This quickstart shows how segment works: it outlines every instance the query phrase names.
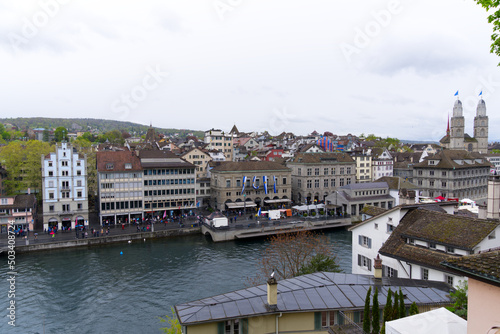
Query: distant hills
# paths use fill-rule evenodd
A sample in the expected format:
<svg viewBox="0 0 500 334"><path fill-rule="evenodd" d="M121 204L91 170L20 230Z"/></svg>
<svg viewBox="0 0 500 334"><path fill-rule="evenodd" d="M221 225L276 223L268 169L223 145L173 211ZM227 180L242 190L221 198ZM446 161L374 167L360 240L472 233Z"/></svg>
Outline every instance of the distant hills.
<svg viewBox="0 0 500 334"><path fill-rule="evenodd" d="M29 118L0 118L0 122L4 124L11 124L22 130L29 128L33 129L38 128L50 128L65 127L71 132L96 130L100 133L115 130L125 131L133 135L140 135L145 133L150 126L129 122L112 120L85 118L54 118L33 117ZM161 128L155 127L155 131L168 135L178 133L180 137L185 137L188 133L192 133L198 137L203 137L203 131L184 129Z"/></svg>

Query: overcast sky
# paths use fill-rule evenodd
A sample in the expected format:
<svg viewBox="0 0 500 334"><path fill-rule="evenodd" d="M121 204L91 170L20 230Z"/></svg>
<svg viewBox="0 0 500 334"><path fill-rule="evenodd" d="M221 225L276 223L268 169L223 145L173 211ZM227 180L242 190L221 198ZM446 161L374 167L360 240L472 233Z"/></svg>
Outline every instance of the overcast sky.
<svg viewBox="0 0 500 334"><path fill-rule="evenodd" d="M500 58L489 53L492 28L487 22L487 13L472 0L354 1L286 0L140 0L49 0L37 1L1 0L0 5L0 89L1 117L76 117L124 120L157 126L206 130L214 127L229 131L235 123L240 131L268 131L273 135L287 130L299 134L329 131L335 134L373 134L412 140L439 140L445 133L448 114L451 113L457 89L463 103L467 132L472 135L473 119L481 89L486 103L490 127L489 139L500 139L496 131L500 124Z"/></svg>

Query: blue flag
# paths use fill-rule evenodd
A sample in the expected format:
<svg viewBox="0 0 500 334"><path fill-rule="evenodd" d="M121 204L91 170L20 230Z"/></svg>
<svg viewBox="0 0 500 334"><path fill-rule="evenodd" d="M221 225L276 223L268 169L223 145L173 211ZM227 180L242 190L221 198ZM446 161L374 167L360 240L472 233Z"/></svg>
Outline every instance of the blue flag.
<svg viewBox="0 0 500 334"><path fill-rule="evenodd" d="M482 96L482 90L479 94L479 96Z"/></svg>
<svg viewBox="0 0 500 334"><path fill-rule="evenodd" d="M454 96L458 96L459 91L457 89L457 91L454 95Z"/></svg>

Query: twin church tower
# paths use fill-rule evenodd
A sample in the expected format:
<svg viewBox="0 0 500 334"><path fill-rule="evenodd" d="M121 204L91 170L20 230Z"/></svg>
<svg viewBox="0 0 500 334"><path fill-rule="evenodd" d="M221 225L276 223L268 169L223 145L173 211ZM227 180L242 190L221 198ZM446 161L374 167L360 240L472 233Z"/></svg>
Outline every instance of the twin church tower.
<svg viewBox="0 0 500 334"><path fill-rule="evenodd" d="M470 152L477 152L486 154L488 149L488 117L486 114L486 106L484 100L481 98L477 105L476 114L474 118L474 138L465 133L465 122L464 120L462 102L458 99L454 102L453 115L451 118L451 126L449 121L446 135L440 141L441 146L447 149L458 150L466 150Z"/></svg>

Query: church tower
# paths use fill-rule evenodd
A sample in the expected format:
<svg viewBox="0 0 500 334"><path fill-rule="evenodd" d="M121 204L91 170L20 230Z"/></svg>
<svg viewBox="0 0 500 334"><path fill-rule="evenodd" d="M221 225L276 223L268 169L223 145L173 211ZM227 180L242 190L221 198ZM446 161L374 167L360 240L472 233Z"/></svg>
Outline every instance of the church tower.
<svg viewBox="0 0 500 334"><path fill-rule="evenodd" d="M474 119L474 137L478 143L477 149L479 153L486 154L488 147L488 117L486 114L486 106L484 100L481 98L477 106L476 115Z"/></svg>
<svg viewBox="0 0 500 334"><path fill-rule="evenodd" d="M465 149L464 144L464 123L463 110L461 101L458 98L455 102L453 109L453 115L451 118L451 123L450 144L449 149L461 150Z"/></svg>

